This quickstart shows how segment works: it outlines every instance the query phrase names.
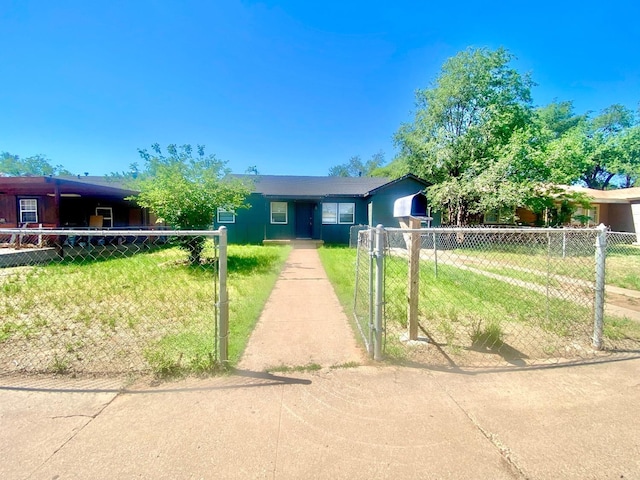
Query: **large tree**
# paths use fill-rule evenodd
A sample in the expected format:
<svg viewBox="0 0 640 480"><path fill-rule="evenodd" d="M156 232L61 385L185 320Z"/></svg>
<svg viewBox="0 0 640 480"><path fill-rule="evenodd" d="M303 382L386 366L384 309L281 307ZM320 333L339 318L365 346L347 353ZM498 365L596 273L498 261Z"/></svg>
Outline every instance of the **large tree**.
<svg viewBox="0 0 640 480"><path fill-rule="evenodd" d="M205 154L204 146L198 146L195 153L190 145L177 146L172 144L167 147L165 155L158 143L151 146L151 152L145 149L139 151L144 163L144 168L140 171L136 165L132 165L136 187L141 192L134 198L139 205L152 209L160 221L180 230L205 230L211 228L217 208L233 209L244 207L244 200L250 192L248 186L235 179L223 178L229 171L225 168L226 162L219 160L212 154ZM189 259L192 264L199 264L204 243L204 237L188 237L182 245L189 253Z"/></svg>
<svg viewBox="0 0 640 480"><path fill-rule="evenodd" d="M394 138L400 149L400 156L412 172L433 183L428 193L432 201L448 213L449 221L458 225L466 225L471 214L480 213L489 207L514 206L525 201L532 193L532 183L523 181L530 178L529 170L539 169L534 136L529 134L532 113L530 89L533 84L528 75L522 75L509 65L513 58L507 50L501 48L494 51L482 48L465 50L445 62L439 75L431 88L416 91L416 114L412 122L402 125Z"/></svg>

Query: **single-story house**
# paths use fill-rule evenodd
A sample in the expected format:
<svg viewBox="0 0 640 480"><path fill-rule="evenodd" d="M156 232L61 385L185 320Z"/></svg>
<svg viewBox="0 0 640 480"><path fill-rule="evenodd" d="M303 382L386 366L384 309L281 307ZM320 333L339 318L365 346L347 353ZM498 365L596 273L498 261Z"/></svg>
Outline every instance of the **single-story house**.
<svg viewBox="0 0 640 480"><path fill-rule="evenodd" d="M374 177L342 177L255 175L233 175L251 186L252 192L246 201L250 208L231 211L219 209L214 227L226 226L230 243L259 243L272 240L309 239L321 240L327 243L349 243L351 227L358 225L372 225L399 226L398 220L392 216L395 199L423 191L429 184L416 176L409 174L397 179ZM437 215L433 224L439 224Z"/></svg>
<svg viewBox="0 0 640 480"><path fill-rule="evenodd" d="M590 198L591 208L587 210L579 207L574 216L584 215L590 217L589 224L594 225L604 224L612 230L620 232L640 233L640 187L635 187L622 189L606 190L598 190L577 186L563 186L566 191L584 193Z"/></svg>
<svg viewBox="0 0 640 480"><path fill-rule="evenodd" d="M589 209L577 205L567 226L596 226L602 223L613 231L635 233L640 233L640 187L610 190L599 190L578 186L559 185L558 187L568 193L583 193L589 200L591 205ZM478 222L487 225L512 225L514 212L506 210L502 212L486 212ZM515 213L518 225L545 225L545 220L526 208L516 208Z"/></svg>
<svg viewBox="0 0 640 480"><path fill-rule="evenodd" d="M86 227L113 228L141 227L151 225L150 213L125 198L138 193L125 187L115 180L106 177L90 176L66 177L29 176L27 177L0 177L0 228L34 227L40 225L51 228L82 228Z"/></svg>

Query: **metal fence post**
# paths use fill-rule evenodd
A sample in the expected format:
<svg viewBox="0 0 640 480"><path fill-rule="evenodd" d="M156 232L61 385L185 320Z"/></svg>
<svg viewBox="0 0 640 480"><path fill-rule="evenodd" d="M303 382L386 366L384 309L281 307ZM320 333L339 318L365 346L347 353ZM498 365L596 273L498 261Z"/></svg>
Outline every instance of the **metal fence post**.
<svg viewBox="0 0 640 480"><path fill-rule="evenodd" d="M368 325L369 329L368 332L368 353L372 358L374 355L374 331L375 327L374 322L374 268L375 260L374 245L376 240L374 228L369 228L368 232L369 238L369 270L368 301L369 310L368 313Z"/></svg>
<svg viewBox="0 0 640 480"><path fill-rule="evenodd" d="M222 364L228 362L228 343L229 321L229 307L227 285L227 228L223 226L219 228L219 295L218 322L218 347L219 359Z"/></svg>
<svg viewBox="0 0 640 480"><path fill-rule="evenodd" d="M434 261L435 276L437 279L438 275L438 263L437 242L437 235L434 231L433 236L433 241Z"/></svg>
<svg viewBox="0 0 640 480"><path fill-rule="evenodd" d="M600 224L597 228L597 234L595 248L595 295L594 320L593 347L599 351L603 348L604 311L605 297L606 248L607 238L606 225Z"/></svg>
<svg viewBox="0 0 640 480"><path fill-rule="evenodd" d="M380 223L375 230L375 238L376 244L375 248L376 268L375 305L375 332L374 355L374 360L382 360L382 344L383 306L384 268L384 228Z"/></svg>

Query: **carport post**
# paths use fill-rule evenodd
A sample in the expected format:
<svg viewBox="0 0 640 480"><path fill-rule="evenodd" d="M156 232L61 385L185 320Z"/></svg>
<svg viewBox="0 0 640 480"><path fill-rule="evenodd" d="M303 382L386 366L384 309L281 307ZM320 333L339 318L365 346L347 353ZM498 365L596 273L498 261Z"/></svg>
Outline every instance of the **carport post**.
<svg viewBox="0 0 640 480"><path fill-rule="evenodd" d="M600 224L597 228L597 234L595 248L595 291L594 322L593 347L599 351L603 348L604 309L605 299L605 281L606 251L607 233L605 224Z"/></svg>
<svg viewBox="0 0 640 480"><path fill-rule="evenodd" d="M375 331L374 354L374 360L382 360L382 343L383 307L384 267L384 228L380 223L375 230L375 240L376 244L375 248L376 266L375 308Z"/></svg>
<svg viewBox="0 0 640 480"><path fill-rule="evenodd" d="M228 362L228 343L229 321L229 310L227 286L227 228L223 226L219 228L219 253L218 257L219 287L218 324L218 348L219 360L222 364Z"/></svg>

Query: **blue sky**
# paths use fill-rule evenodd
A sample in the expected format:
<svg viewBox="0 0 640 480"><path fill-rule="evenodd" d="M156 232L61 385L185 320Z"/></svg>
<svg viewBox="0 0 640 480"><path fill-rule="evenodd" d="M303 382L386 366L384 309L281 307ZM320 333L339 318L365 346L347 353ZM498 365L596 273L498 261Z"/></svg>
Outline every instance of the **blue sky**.
<svg viewBox="0 0 640 480"><path fill-rule="evenodd" d="M274 1L200 0L54 1L0 0L0 149L25 157L39 153L75 172L97 175L126 170L129 164L140 160L136 150L154 144L203 144L238 174L255 165L261 174L326 175L331 166L344 163L355 154L365 159L382 150L389 162L395 154L392 137L402 122L411 121L415 89L429 87L446 59L468 47L506 48L518 58L513 64L521 73L530 72L538 86L533 89L534 104L542 106L554 100L573 100L576 112L598 111L616 102L636 110L640 97L640 5L634 0L612 2L572 1L506 2L346 1L321 0Z"/></svg>

